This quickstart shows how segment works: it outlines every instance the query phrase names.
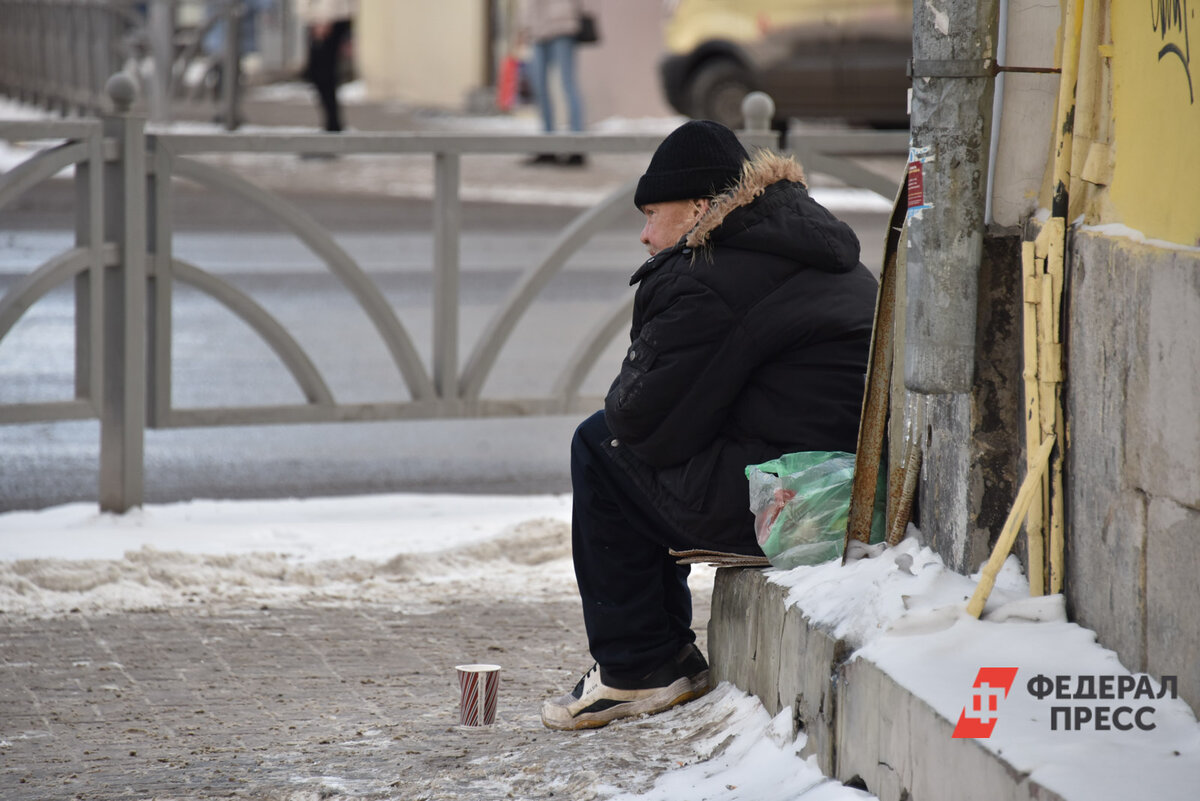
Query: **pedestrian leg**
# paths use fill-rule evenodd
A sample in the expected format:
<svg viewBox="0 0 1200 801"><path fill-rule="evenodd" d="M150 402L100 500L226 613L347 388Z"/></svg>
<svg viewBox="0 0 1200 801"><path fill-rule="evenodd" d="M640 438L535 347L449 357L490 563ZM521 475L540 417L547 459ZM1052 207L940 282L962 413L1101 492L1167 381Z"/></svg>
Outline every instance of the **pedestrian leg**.
<svg viewBox="0 0 1200 801"><path fill-rule="evenodd" d="M568 108L568 124L572 132L584 132L584 109L577 81L576 62L576 43L571 37L563 36L555 39L550 43L554 53L553 58L557 66Z"/></svg>
<svg viewBox="0 0 1200 801"><path fill-rule="evenodd" d="M550 42L536 42L533 47L532 80L538 103L544 132L551 134L554 130L554 110L550 95L549 76L549 66L552 56L550 49Z"/></svg>
<svg viewBox="0 0 1200 801"><path fill-rule="evenodd" d="M342 20L334 23L327 34L319 39L313 39L310 45L310 60L308 74L317 92L323 118L324 130L328 132L339 132L343 129L340 108L337 95L339 58L341 50L350 33L350 22Z"/></svg>

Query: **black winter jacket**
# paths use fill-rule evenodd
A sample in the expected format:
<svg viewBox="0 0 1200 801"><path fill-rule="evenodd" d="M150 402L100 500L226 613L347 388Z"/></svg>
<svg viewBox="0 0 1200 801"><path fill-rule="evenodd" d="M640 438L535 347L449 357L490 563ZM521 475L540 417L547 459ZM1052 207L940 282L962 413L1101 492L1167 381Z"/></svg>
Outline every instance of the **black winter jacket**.
<svg viewBox="0 0 1200 801"><path fill-rule="evenodd" d="M737 187L719 198L680 242L648 259L630 279L637 286L629 351L605 401L605 418L614 438L605 449L648 495L676 530L663 534L673 548L699 547L758 554L744 468L792 452L811 450L855 451L877 288L875 277L859 262L859 243L853 231L808 196L800 167L794 161L763 151L747 166Z"/></svg>

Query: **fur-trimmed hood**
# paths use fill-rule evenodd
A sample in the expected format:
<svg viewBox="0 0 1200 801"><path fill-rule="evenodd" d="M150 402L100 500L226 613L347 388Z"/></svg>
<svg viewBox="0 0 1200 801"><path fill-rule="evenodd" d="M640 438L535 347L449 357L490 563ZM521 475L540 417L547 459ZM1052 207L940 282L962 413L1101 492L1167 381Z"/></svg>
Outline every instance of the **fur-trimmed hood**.
<svg viewBox="0 0 1200 801"><path fill-rule="evenodd" d="M745 164L739 181L732 189L714 199L709 209L682 239L681 246L693 249L693 254L701 257L717 245L771 253L791 258L807 267L835 273L848 271L858 264L860 249L858 239L852 230L809 196L802 167L793 157L780 155L768 150L761 150Z"/></svg>
<svg viewBox="0 0 1200 801"><path fill-rule="evenodd" d="M768 186L783 181L805 184L804 168L791 157L785 157L768 150L760 150L755 157L745 163L737 185L715 199L709 209L697 222L685 237L685 245L694 248L702 248L710 244L710 236L732 211L749 205L765 191Z"/></svg>

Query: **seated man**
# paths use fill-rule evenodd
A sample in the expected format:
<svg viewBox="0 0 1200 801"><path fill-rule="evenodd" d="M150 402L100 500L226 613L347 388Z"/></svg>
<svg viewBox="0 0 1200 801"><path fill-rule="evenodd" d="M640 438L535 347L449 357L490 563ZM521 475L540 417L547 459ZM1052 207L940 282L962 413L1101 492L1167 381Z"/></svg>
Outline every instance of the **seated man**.
<svg viewBox="0 0 1200 801"><path fill-rule="evenodd" d="M731 130L711 121L689 121L660 144L638 186L634 201L646 218L640 239L652 255L631 277L636 290L630 346L603 409L579 425L572 444L573 556L589 647L596 663L568 694L544 703L541 717L547 728L575 730L602 726L617 718L663 711L709 691L708 662L695 644L687 567L678 565L667 550L698 548L759 555L744 468L799 450L855 450L877 288L875 277L859 262L859 242L851 229L808 196L801 167L792 159L764 150L751 159Z"/></svg>

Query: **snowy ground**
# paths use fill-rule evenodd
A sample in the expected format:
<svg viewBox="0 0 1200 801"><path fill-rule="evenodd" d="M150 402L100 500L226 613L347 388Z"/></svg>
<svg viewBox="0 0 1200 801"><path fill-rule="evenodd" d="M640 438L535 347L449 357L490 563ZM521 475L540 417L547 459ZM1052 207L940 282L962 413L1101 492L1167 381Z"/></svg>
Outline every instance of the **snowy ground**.
<svg viewBox="0 0 1200 801"><path fill-rule="evenodd" d="M456 604L483 604L510 597L529 602L559 603L576 598L569 560L569 497L382 495L355 498L270 501L203 501L145 508L120 517L100 513L89 503L0 516L0 621L165 609L254 609L261 605L342 608L379 603L413 615ZM1066 621L1060 596L1032 600L1013 559L1004 568L982 621L962 612L973 581L945 569L936 555L912 536L895 549L842 566L836 563L767 573L815 620L860 647L857 656L873 660L952 722L960 715L979 666L1017 665L1020 674L995 735L983 743L1050 788L1071 799L1192 798L1200 780L1200 729L1191 710L1178 699L1140 699L1136 706L1152 706L1153 730L1051 731L1049 703L1031 697L1024 687L1032 676L1131 675L1091 632ZM846 799L865 796L824 779L814 765L798 756L805 737L791 739L789 712L772 721L757 701L726 685L708 697L664 716L637 721L635 735L686 742L696 754L679 769L664 772L641 798ZM619 797L623 786L596 775L586 787L588 797ZM706 593L713 572L703 567L692 575L699 595Z"/></svg>
<svg viewBox="0 0 1200 801"><path fill-rule="evenodd" d="M94 504L77 503L44 510L0 515L0 601L0 608L11 614L62 614L76 607L86 612L127 611L185 604L200 595L237 604L307 602L333 603L363 601L400 604L408 611L419 611L446 593L445 584L454 583L457 598L480 593L561 599L573 591L568 542L569 498L547 497L378 495L349 499L310 499L302 501L202 501L137 509L123 516L100 514Z"/></svg>
<svg viewBox="0 0 1200 801"><path fill-rule="evenodd" d="M262 608L301 607L335 609L385 605L395 613L413 614L517 598L525 602L559 603L576 599L569 557L569 497L383 495L353 498L273 501L202 501L144 508L122 516L100 514L94 505L82 504L0 515L0 627L16 627L34 617L49 621L151 611L212 616ZM562 754L539 767L538 784L575 798L612 798L840 801L870 797L824 778L811 761L798 757L805 737L792 738L790 712L772 720L758 701L725 684L706 697L672 712L577 737L540 733L531 712L512 710L496 734L515 742L540 738L536 753ZM590 744L628 766L617 776L579 770L579 760ZM520 790L529 766L494 778L496 798ZM452 797L448 777L429 776L413 780L431 798ZM712 569L699 568L692 573L699 596L711 585ZM324 796L361 794L329 778ZM473 746L470 732L449 733L468 752ZM0 731L0 754L15 747ZM625 795L628 787L649 786L641 795ZM519 752L505 758L521 763Z"/></svg>

